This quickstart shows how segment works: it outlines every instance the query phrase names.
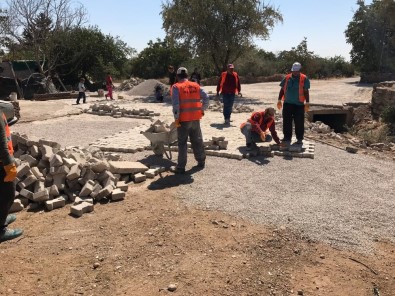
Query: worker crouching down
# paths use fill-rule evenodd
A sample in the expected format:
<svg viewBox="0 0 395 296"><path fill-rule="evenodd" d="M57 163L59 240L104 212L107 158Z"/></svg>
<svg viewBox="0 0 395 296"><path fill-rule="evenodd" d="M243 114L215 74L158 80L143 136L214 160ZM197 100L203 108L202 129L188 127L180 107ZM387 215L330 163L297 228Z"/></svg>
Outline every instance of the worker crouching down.
<svg viewBox="0 0 395 296"><path fill-rule="evenodd" d="M278 144L280 144L280 140L275 129L275 123L274 116L275 112L274 108L268 108L263 111L253 112L250 118L246 122L241 124L240 128L242 133L246 138L246 145L248 150L255 149L258 142L269 142L273 140Z"/></svg>
<svg viewBox="0 0 395 296"><path fill-rule="evenodd" d="M200 120L204 114L204 110L209 106L209 98L206 92L196 82L188 81L188 73L186 68L180 67L177 71L177 82L172 86L171 93L174 119L177 127L178 141L178 162L176 167L172 167L171 171L177 174L181 174L185 173L185 168L187 161L187 142L189 137L198 168L204 168L206 156L204 147L202 134L200 126Z"/></svg>

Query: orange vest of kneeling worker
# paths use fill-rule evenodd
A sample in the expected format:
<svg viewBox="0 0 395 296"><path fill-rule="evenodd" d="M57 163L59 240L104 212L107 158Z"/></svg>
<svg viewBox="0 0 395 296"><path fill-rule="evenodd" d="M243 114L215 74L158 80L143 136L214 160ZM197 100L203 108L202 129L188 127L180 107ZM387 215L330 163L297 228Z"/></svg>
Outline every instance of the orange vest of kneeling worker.
<svg viewBox="0 0 395 296"><path fill-rule="evenodd" d="M7 145L8 149L10 155L13 155L14 151L12 142L11 138L11 134L6 117L4 113L2 113L2 116L4 121L6 136Z"/></svg>

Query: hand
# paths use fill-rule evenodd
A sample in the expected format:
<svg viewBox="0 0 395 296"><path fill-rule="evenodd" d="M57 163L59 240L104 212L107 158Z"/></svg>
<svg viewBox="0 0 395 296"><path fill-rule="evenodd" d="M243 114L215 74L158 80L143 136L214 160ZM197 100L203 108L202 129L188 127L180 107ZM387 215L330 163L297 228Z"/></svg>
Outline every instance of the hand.
<svg viewBox="0 0 395 296"><path fill-rule="evenodd" d="M266 135L265 132L261 132L260 135L261 140L262 140L264 143L266 139Z"/></svg>
<svg viewBox="0 0 395 296"><path fill-rule="evenodd" d="M202 116L206 115L205 114L204 110L202 110Z"/></svg>
<svg viewBox="0 0 395 296"><path fill-rule="evenodd" d="M280 99L277 103L277 107L280 111L282 107L282 103Z"/></svg>
<svg viewBox="0 0 395 296"><path fill-rule="evenodd" d="M242 97L242 93L240 91L239 93L239 97Z"/></svg>
<svg viewBox="0 0 395 296"><path fill-rule="evenodd" d="M6 174L5 179L4 177L4 182L13 182L15 180L17 173L17 169L15 164L13 163L10 164L5 166L4 167Z"/></svg>
<svg viewBox="0 0 395 296"><path fill-rule="evenodd" d="M176 124L174 125L178 128L179 127L181 127L181 125L179 121L179 119L176 119L174 123Z"/></svg>
<svg viewBox="0 0 395 296"><path fill-rule="evenodd" d="M304 111L307 112L309 111L309 103L305 103L304 107Z"/></svg>

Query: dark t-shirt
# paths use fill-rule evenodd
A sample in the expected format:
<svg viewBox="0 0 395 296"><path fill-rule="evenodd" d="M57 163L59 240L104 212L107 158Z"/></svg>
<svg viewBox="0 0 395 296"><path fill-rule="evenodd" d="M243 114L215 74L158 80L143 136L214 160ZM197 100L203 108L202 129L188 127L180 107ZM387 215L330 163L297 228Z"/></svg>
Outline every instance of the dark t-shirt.
<svg viewBox="0 0 395 296"><path fill-rule="evenodd" d="M176 73L174 72L169 72L169 83L171 87L176 81Z"/></svg>

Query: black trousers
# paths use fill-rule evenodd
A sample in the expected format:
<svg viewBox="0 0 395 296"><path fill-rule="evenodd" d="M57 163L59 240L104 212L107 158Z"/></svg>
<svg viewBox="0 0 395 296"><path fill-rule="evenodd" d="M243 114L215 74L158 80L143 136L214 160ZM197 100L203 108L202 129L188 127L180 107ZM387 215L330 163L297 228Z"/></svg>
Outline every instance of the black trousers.
<svg viewBox="0 0 395 296"><path fill-rule="evenodd" d="M83 103L86 103L86 96L85 92L79 92L77 100L77 102L75 103L79 104L81 98L83 99Z"/></svg>
<svg viewBox="0 0 395 296"><path fill-rule="evenodd" d="M4 179L6 174L3 165L0 164L0 232L4 229L6 225L4 225L8 214L11 207L13 203L15 196L15 186L14 182L4 182Z"/></svg>
<svg viewBox="0 0 395 296"><path fill-rule="evenodd" d="M295 133L297 140L303 140L304 136L304 105L299 105L284 103L283 105L283 109L282 113L283 117L283 127L284 141L291 141L292 137L293 122L295 126Z"/></svg>

